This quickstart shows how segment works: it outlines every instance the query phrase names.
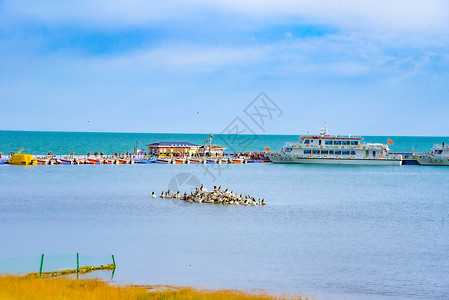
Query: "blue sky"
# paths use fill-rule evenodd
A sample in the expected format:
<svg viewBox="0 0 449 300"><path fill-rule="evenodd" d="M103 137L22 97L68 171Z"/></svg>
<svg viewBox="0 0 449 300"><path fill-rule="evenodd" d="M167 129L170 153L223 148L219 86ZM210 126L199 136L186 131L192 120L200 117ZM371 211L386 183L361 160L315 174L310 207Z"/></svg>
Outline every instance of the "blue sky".
<svg viewBox="0 0 449 300"><path fill-rule="evenodd" d="M283 115L267 124L264 132L255 133L294 134L318 132L317 128L327 121L331 133L371 135L449 135L449 2L436 0L422 1L370 1L303 1L281 0L268 2L223 0L167 1L108 1L102 0L52 1L0 0L0 129L11 130L104 131L200 133L221 131L238 116L244 118L243 110L263 90L283 111Z"/></svg>

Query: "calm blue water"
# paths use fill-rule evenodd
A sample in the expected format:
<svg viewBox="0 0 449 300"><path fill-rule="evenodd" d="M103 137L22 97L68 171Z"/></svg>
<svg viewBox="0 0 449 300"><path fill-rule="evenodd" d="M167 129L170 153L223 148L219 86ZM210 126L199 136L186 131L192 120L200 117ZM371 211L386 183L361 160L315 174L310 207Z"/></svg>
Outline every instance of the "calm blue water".
<svg viewBox="0 0 449 300"><path fill-rule="evenodd" d="M0 153L16 152L22 148L26 149L23 153L40 154L46 154L50 152L57 154L66 154L73 153L79 155L83 155L89 152L103 152L108 155L117 152L132 152L138 140L138 147L147 149L144 145L160 141L186 141L202 145L208 138L208 134L166 134L144 133L101 133L91 132L87 133L75 132L41 132L19 131L0 131ZM216 134L213 141L227 148L227 152L265 151L265 146L277 151L287 142L297 142L300 135L224 135ZM449 138L445 137L408 137L364 136L365 141L386 144L389 137L395 144L389 146L391 151L402 152L427 152L435 144L439 144L444 141L448 144Z"/></svg>
<svg viewBox="0 0 449 300"><path fill-rule="evenodd" d="M449 167L402 166L398 167L278 165L267 164L231 165L154 165L98 165L25 167L4 165L0 167L0 257L37 257L41 253L52 255L78 252L92 255L115 254L118 267L113 280L135 283L189 285L214 288L266 289L277 292L300 292L323 299L449 299L449 180ZM193 204L150 197L152 190L159 192L173 186L171 180L177 177L182 191L191 189L190 184L182 184L185 175L192 176L209 188L218 185L265 199L269 205L262 207L224 206ZM43 141L29 152L52 151L71 151L56 142L34 137ZM99 151L94 138L88 139L89 134L73 133L77 138L72 145L83 142L82 150ZM416 147L423 145L423 152L432 145L431 138L403 138ZM111 138L109 147L105 136L96 138L105 150L127 144ZM2 151L8 151L22 142L2 140ZM128 138L132 150L134 136ZM159 139L148 138L145 144ZM392 138L396 146L400 138ZM441 142L441 138L435 138L435 143ZM280 140L290 137L275 137Z"/></svg>

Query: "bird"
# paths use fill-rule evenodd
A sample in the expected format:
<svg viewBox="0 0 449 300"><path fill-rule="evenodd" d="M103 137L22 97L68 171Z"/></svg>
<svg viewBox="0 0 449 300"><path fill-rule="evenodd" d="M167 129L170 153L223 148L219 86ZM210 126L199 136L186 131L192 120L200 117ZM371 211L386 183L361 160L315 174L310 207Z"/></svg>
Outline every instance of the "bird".
<svg viewBox="0 0 449 300"><path fill-rule="evenodd" d="M154 191L152 193L152 198L156 198L156 195Z"/></svg>

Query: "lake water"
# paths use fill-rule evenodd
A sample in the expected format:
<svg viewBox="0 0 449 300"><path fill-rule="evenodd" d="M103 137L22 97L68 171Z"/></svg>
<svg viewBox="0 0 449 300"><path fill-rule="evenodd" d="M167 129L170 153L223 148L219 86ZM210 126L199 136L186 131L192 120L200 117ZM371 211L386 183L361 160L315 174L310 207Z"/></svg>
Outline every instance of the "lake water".
<svg viewBox="0 0 449 300"><path fill-rule="evenodd" d="M43 253L49 256L79 252L90 255L114 254L118 265L113 279L120 282L185 285L214 288L264 289L276 292L300 292L323 299L449 299L449 167L399 166L394 167L285 165L265 164L231 165L152 165L78 165L24 167L4 165L0 167L0 256L3 260L36 257ZM190 191L194 182L200 182L210 189L216 184L237 192L265 198L267 205L262 207L226 206L184 203L177 200L151 198L151 192L177 188L175 178L181 191ZM100 147L86 137L92 134L77 133L72 146L87 138L86 146L80 146L80 151L121 151L104 136L99 139ZM395 147L415 147L415 151L425 151L443 138L402 137L406 140L401 146L394 137ZM33 137L41 143L30 152L68 151L68 145L58 145L56 141ZM17 151L20 138L2 141L1 151ZM259 146L282 147L266 137ZM291 140L291 137L277 136L276 141ZM131 151L136 136L129 137ZM141 144L159 140L145 140L140 138ZM382 137L371 137L383 143ZM187 135L182 140L192 141ZM163 136L172 140L174 136Z"/></svg>

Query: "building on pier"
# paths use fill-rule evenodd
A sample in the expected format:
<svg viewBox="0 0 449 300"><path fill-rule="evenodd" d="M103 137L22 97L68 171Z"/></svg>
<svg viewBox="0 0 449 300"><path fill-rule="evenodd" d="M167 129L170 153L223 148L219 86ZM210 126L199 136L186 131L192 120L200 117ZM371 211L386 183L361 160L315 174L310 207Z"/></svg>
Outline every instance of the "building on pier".
<svg viewBox="0 0 449 300"><path fill-rule="evenodd" d="M148 148L148 155L167 156L192 156L198 154L199 146L195 144L187 142L159 142L146 145Z"/></svg>
<svg viewBox="0 0 449 300"><path fill-rule="evenodd" d="M202 156L208 155L213 157L222 156L224 155L224 150L227 148L217 145L205 145L199 147L199 155Z"/></svg>

